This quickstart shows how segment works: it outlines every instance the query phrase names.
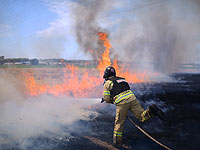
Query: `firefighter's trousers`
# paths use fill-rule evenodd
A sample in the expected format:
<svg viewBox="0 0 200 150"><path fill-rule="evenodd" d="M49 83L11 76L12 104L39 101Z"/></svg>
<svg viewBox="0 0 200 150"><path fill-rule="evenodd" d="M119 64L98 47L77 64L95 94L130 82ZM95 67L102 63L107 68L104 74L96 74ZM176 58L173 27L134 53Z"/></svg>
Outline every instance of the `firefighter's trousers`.
<svg viewBox="0 0 200 150"><path fill-rule="evenodd" d="M139 121L143 122L149 119L150 117L149 113L149 109L145 110L141 106L135 97L134 95L133 97L129 97L127 100L123 100L123 101L116 105L116 111L115 124L114 128L113 143L117 145L122 145L122 140L124 127L124 123L126 119L129 109L133 114Z"/></svg>

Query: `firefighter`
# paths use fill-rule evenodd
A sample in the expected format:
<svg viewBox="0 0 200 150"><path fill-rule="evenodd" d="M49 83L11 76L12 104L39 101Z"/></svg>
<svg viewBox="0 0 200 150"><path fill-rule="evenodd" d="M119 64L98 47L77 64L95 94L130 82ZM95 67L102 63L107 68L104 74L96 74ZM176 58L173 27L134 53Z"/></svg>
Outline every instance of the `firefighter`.
<svg viewBox="0 0 200 150"><path fill-rule="evenodd" d="M105 69L103 77L105 79L104 86L103 100L107 101L105 102L107 103L111 103L116 105L116 112L114 129L113 138L113 144L119 147L121 147L123 143L122 142L124 123L126 119L128 111L129 109L133 114L140 122L144 122L148 120L153 116L157 116L161 119L165 118L164 117L163 111L159 109L155 104L151 105L148 109L144 110L144 109L139 103L136 98L134 94L130 89L129 85L126 81L125 78L119 77L116 76L116 72L114 68L110 66Z"/></svg>

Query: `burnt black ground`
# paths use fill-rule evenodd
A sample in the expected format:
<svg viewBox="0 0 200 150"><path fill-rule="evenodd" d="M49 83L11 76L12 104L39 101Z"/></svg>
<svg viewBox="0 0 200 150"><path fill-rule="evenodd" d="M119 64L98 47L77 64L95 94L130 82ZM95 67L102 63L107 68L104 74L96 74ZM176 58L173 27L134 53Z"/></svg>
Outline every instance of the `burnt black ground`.
<svg viewBox="0 0 200 150"><path fill-rule="evenodd" d="M159 141L173 149L182 150L196 150L200 149L200 74L174 74L170 75L179 82L165 83L132 84L131 87L143 107L146 108L151 104L157 104L165 113L166 118L163 122L157 118L153 118L145 123L140 123L134 118L132 114L128 116L135 121L140 126L144 129L151 135ZM73 150L107 150L107 148L92 142L84 136L94 137L107 143L112 144L112 139L115 111L115 105L105 104L99 104L92 107L92 111L96 111L100 114L96 118L88 121L84 120L79 120L72 125L76 127L77 131L71 131L69 127L63 126L63 132L70 132L71 137L54 138L56 137L54 135L46 137L41 136L30 139L31 144L26 148L32 150L44 149L53 150L53 149L60 150L64 150L68 149ZM162 150L163 148L149 139L144 135L127 120L125 124L124 137L124 142L129 148L127 149L142 150ZM1 149L20 149L20 143L15 143L12 145L1 145Z"/></svg>

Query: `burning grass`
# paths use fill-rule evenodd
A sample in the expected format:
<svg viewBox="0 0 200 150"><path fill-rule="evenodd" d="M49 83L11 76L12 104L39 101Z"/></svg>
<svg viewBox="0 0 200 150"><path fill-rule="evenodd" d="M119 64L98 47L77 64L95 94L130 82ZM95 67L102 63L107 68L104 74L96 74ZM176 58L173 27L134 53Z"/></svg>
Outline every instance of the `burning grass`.
<svg viewBox="0 0 200 150"><path fill-rule="evenodd" d="M98 32L99 39L100 43L104 45L105 49L98 61L99 61L97 68L82 68L72 65L67 65L63 68L19 68L7 69L7 71L15 76L17 76L24 82L26 94L32 96L36 96L44 94L49 94L57 96L62 95L76 97L100 97L102 93L102 86L103 80L102 78L104 70L106 67L111 65L115 67L118 76L125 77L129 83L138 83L151 81L149 79L149 74L146 72L132 72L129 67L122 64L119 67L117 58L112 62L110 58L110 51L111 45L108 39L107 34L102 32Z"/></svg>

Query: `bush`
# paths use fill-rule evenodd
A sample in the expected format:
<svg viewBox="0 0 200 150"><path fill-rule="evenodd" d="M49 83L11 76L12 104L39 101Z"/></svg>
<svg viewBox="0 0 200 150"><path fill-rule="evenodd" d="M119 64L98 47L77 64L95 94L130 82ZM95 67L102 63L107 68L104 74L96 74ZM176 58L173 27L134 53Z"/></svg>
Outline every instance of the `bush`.
<svg viewBox="0 0 200 150"><path fill-rule="evenodd" d="M38 65L39 63L38 59L34 59L30 60L31 65Z"/></svg>

